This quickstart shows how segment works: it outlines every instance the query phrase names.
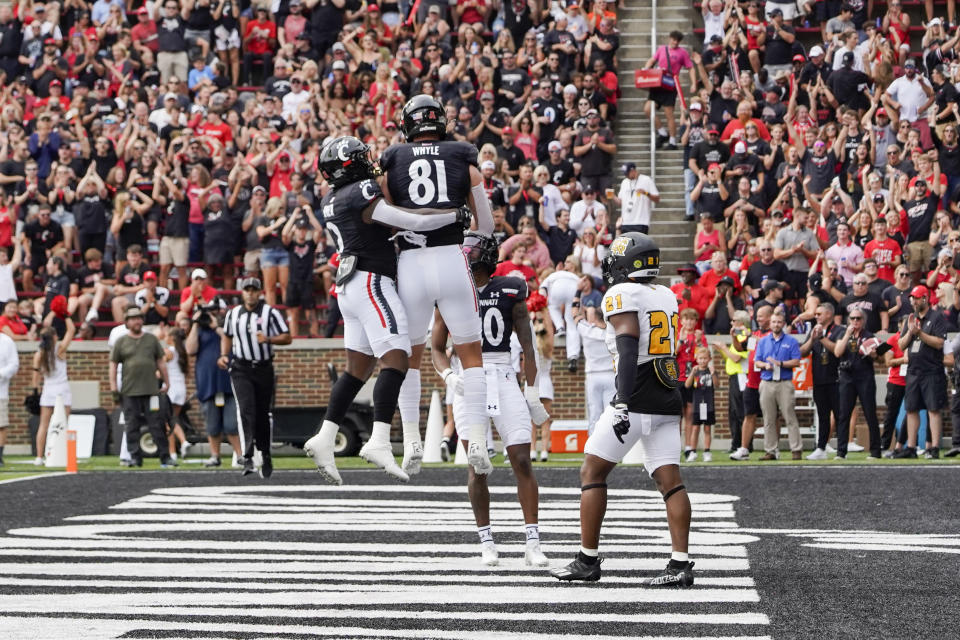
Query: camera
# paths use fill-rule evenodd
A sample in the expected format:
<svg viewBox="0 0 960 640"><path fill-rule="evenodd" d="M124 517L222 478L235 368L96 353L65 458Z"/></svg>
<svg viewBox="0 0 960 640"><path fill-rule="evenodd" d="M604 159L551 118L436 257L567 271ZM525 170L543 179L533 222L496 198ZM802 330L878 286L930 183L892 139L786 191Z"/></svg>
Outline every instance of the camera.
<svg viewBox="0 0 960 640"><path fill-rule="evenodd" d="M208 329L212 328L213 314L217 312L220 308L216 298L207 304L199 307L194 317L194 320L201 328Z"/></svg>

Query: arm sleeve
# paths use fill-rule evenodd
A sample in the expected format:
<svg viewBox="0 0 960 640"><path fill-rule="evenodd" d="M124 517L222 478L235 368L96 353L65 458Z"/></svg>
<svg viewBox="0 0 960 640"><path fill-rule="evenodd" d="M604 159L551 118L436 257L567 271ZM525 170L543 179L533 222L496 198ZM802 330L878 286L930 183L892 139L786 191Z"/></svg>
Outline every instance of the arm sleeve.
<svg viewBox="0 0 960 640"><path fill-rule="evenodd" d="M485 235L492 235L494 228L494 224L491 207L482 183L471 187L471 191L476 209L478 231Z"/></svg>
<svg viewBox="0 0 960 640"><path fill-rule="evenodd" d="M409 213L391 205L381 198L376 204L371 218L377 222L385 225L413 231L430 231L456 222L456 212L429 215Z"/></svg>
<svg viewBox="0 0 960 640"><path fill-rule="evenodd" d="M618 356L619 355L616 378L616 386L617 390L616 401L626 403L632 394L635 386L639 348L638 337L626 335L617 335L616 340Z"/></svg>

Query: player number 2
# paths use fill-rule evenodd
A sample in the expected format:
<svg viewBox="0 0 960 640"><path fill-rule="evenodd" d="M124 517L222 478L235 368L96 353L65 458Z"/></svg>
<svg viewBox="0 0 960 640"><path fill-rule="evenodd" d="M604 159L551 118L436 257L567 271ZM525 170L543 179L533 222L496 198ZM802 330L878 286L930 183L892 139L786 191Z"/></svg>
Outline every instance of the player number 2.
<svg viewBox="0 0 960 640"><path fill-rule="evenodd" d="M426 205L434 202L434 196L437 196L436 203L448 202L445 164L444 160L433 160L436 171L436 187L431 179L433 168L430 161L426 159L418 159L409 165L409 176L411 180L409 187L409 196L411 201L417 205Z"/></svg>
<svg viewBox="0 0 960 640"><path fill-rule="evenodd" d="M484 315L483 322L483 329L486 340L490 346L499 346L503 340L505 325L501 311L495 307L490 307Z"/></svg>
<svg viewBox="0 0 960 640"><path fill-rule="evenodd" d="M675 313L669 318L667 313L662 311L649 311L648 316L650 326L649 355L669 355L672 353L671 328L672 327L674 337L678 332L679 315Z"/></svg>

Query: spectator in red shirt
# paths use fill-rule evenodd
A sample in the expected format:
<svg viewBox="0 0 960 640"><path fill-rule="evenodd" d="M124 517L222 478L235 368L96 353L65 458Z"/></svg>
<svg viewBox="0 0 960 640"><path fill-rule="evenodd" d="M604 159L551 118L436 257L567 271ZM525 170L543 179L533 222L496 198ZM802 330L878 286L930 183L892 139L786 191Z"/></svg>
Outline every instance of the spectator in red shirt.
<svg viewBox="0 0 960 640"><path fill-rule="evenodd" d="M258 62L262 64L265 77L269 70L273 69L273 55L277 45L277 35L276 24L271 20L268 9L263 5L255 9L255 19L249 21L244 34L243 43L244 52L242 63L242 74L245 82L251 82L250 72L253 65Z"/></svg>
<svg viewBox="0 0 960 640"><path fill-rule="evenodd" d="M936 305L939 299L937 289L940 284L946 282L953 282L957 273L953 266L953 252L948 248L943 248L938 254L936 267L928 272L925 283L930 292L930 303L931 307Z"/></svg>
<svg viewBox="0 0 960 640"><path fill-rule="evenodd" d="M182 291L180 301L180 308L177 315L177 323L183 318L191 318L194 310L199 302L199 306L204 306L212 301L217 295L217 290L208 284L208 274L203 268L197 268L193 270L191 277L191 285Z"/></svg>
<svg viewBox="0 0 960 640"><path fill-rule="evenodd" d="M874 258L879 268L878 277L891 282L895 282L895 269L902 261L902 250L899 244L887 235L887 220L883 217L878 217L873 224L873 239L868 242L864 249L864 259Z"/></svg>
<svg viewBox="0 0 960 640"><path fill-rule="evenodd" d="M458 30L461 40L464 36L464 32L467 26L473 27L475 33L479 34L483 32L484 28L484 23L486 16L489 11L489 6L482 0L457 0L455 12L459 19L459 25Z"/></svg>
<svg viewBox="0 0 960 640"><path fill-rule="evenodd" d="M699 283L710 300L714 297L717 283L725 276L729 276L735 284L734 291L739 293L741 287L739 277L732 271L728 267L727 260L723 252L715 251L711 258L711 269L705 273L700 278Z"/></svg>
<svg viewBox="0 0 960 640"><path fill-rule="evenodd" d="M498 264L493 276L504 276L521 278L527 282L536 284L537 280L536 271L530 266L525 264L525 260L527 252L527 246L523 244L517 244L510 254L508 259ZM533 290L539 286L530 288Z"/></svg>
<svg viewBox="0 0 960 640"><path fill-rule="evenodd" d="M134 48L142 54L142 50L149 50L154 55L158 52L157 29L156 22L150 16L146 7L141 7L134 12L137 16L138 23L131 28L131 34Z"/></svg>
<svg viewBox="0 0 960 640"><path fill-rule="evenodd" d="M704 211L701 215L701 228L696 233L694 247L694 256L700 269L705 271L714 253L720 251L722 244L720 229L715 228L713 218L710 212Z"/></svg>
<svg viewBox="0 0 960 640"><path fill-rule="evenodd" d="M218 109L214 108L210 108L207 112L205 120L198 125L196 130L198 135L203 136L207 136L216 140L225 145L229 142L233 141L233 133L231 127L224 122Z"/></svg>
<svg viewBox="0 0 960 640"><path fill-rule="evenodd" d="M677 297L679 311L689 308L694 309L702 317L710 301L703 288L697 281L698 271L695 265L689 263L678 268L677 271L683 281L674 284L670 287Z"/></svg>

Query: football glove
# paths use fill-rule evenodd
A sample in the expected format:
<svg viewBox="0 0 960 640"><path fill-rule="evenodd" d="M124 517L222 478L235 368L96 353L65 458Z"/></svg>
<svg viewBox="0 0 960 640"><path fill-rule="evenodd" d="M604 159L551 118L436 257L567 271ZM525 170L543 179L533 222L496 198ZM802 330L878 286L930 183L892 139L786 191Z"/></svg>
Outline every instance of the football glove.
<svg viewBox="0 0 960 640"><path fill-rule="evenodd" d="M623 436L629 432L630 428L630 422L628 408L625 403L618 403L614 405L614 413L613 430L618 440L624 444Z"/></svg>
<svg viewBox="0 0 960 640"><path fill-rule="evenodd" d="M451 390L456 394L463 395L463 383L462 376L456 373L449 367L441 373L442 379L449 390Z"/></svg>

